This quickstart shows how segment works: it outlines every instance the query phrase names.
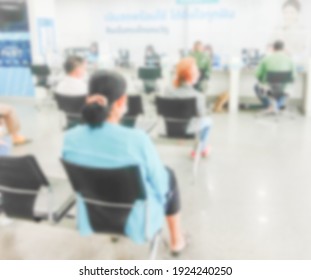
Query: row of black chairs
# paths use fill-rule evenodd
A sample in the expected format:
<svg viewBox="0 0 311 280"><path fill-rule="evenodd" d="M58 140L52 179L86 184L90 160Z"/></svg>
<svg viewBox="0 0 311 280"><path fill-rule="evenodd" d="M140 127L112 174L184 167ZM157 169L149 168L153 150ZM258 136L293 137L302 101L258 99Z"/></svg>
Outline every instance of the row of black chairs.
<svg viewBox="0 0 311 280"><path fill-rule="evenodd" d="M197 111L196 100L195 98L183 99L173 99L161 97L156 97L156 106L158 115L164 118L166 127L167 136L171 138L177 138L190 139L196 136L187 134L187 127L192 118L197 117ZM63 111L67 118L67 127L71 127L76 124L82 122L81 113L83 107L85 103L85 96L71 96L55 93L55 97L59 110ZM143 102L141 96L137 95L138 96L129 96L128 101L128 111L121 122L125 125L132 127L136 124L138 117L144 114Z"/></svg>
<svg viewBox="0 0 311 280"><path fill-rule="evenodd" d="M90 222L94 232L107 234L124 236L126 222L132 208L136 200L145 200L146 210L148 214L148 204L143 184L141 180L140 172L138 166L129 166L124 168L114 169L97 169L78 166L62 160L63 165L68 175L74 193L81 195L86 205ZM1 208L8 217L39 222L45 220L50 220L51 222L58 223L67 215L76 202L76 195L70 195L66 200L66 204L60 209L53 211L52 205L48 205L53 201L53 197L55 188L50 184L36 160L33 156L24 156L22 157L0 157L0 194L2 198ZM36 202L39 198L41 188L48 188L50 199L46 204L46 212L42 211L38 214L35 207ZM150 256L151 260L155 258L161 233L160 231L146 241L150 242L151 247ZM146 240L148 237L148 218L146 214Z"/></svg>
<svg viewBox="0 0 311 280"><path fill-rule="evenodd" d="M30 68L31 72L34 77L36 77L37 81L36 85L40 87L42 87L48 89L50 88L49 80L50 74L51 76L52 71L48 65L42 64L38 64L36 65L32 65ZM162 78L162 69L159 67L140 67L138 70L138 77L143 81L147 80L150 81L157 81L157 80Z"/></svg>
<svg viewBox="0 0 311 280"><path fill-rule="evenodd" d="M86 96L73 96L56 93L54 95L59 110L65 113L67 121L67 128L71 127L82 122L82 118L81 113L86 101ZM124 125L131 126L135 126L138 117L144 113L143 108L142 100L140 96L130 96L128 101L128 105L129 109L123 120Z"/></svg>
<svg viewBox="0 0 311 280"><path fill-rule="evenodd" d="M277 99L286 94L282 91L284 90L284 85L293 83L294 79L292 71L279 71L277 72L269 72L267 76L267 81L270 87L270 97L273 99ZM50 87L48 83L48 77L50 76L51 72L50 68L46 65L32 65L31 70L33 75L37 77L37 85L48 89ZM161 68L142 67L138 71L138 75L140 79L145 80L151 80L155 81L162 77L162 73ZM139 111L132 112L125 121L125 124L130 125L134 125L133 117L136 114L141 114L143 109L135 109ZM138 104L138 101L133 98L133 104Z"/></svg>

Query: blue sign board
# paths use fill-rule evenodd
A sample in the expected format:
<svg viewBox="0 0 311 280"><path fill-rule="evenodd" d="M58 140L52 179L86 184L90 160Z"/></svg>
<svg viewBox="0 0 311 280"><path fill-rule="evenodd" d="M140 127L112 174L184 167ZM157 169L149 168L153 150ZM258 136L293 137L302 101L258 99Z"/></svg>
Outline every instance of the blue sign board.
<svg viewBox="0 0 311 280"><path fill-rule="evenodd" d="M34 86L30 69L31 61L31 43L29 31L29 22L27 14L27 0L11 1L0 1L0 96L23 96L27 97L34 96Z"/></svg>
<svg viewBox="0 0 311 280"><path fill-rule="evenodd" d="M31 64L31 55L30 42L25 40L3 40L5 41L0 41L0 67L29 67Z"/></svg>

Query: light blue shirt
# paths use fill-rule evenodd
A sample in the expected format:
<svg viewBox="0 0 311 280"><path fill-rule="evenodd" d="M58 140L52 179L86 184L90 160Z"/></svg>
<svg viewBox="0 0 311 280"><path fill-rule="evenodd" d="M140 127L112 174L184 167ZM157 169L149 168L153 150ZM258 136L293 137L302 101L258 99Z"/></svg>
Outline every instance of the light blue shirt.
<svg viewBox="0 0 311 280"><path fill-rule="evenodd" d="M72 163L83 166L97 168L117 168L135 165L139 167L146 193L149 208L147 213L148 217L147 235L146 232L146 214L144 201L137 200L129 215L124 232L129 237L136 243L143 243L150 239L162 228L165 217L165 209L169 187L169 175L162 163L155 148L148 135L142 131L137 129L123 127L115 124L105 123L101 128L92 128L86 125L80 125L68 131L65 136L63 151L63 158ZM81 235L88 235L93 233L93 231L87 213L86 207L82 198L78 194L78 225Z"/></svg>
<svg viewBox="0 0 311 280"><path fill-rule="evenodd" d="M7 137L0 138L0 156L7 156L11 153L12 147L12 142L10 138L10 137L7 136Z"/></svg>

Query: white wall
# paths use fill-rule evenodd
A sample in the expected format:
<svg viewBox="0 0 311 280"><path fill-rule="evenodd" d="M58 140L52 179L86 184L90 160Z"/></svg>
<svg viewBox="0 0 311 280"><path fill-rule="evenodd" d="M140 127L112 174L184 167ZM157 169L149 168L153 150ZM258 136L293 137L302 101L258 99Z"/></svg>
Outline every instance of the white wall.
<svg viewBox="0 0 311 280"><path fill-rule="evenodd" d="M32 56L35 64L36 63L42 63L44 59L41 56L39 48L39 32L38 19L41 18L46 18L55 21L55 1L53 0L28 0L28 10L30 22L31 35L32 47Z"/></svg>
<svg viewBox="0 0 311 280"><path fill-rule="evenodd" d="M88 46L90 43L96 39L96 31L92 28L94 19L92 13L92 2L96 2L93 0L54 0L56 7L56 20L58 44L60 49L64 49L70 47Z"/></svg>
<svg viewBox="0 0 311 280"><path fill-rule="evenodd" d="M282 5L286 0L265 0L257 1L235 0L219 0L219 4L193 5L188 6L191 15L205 14L205 17L194 16L186 26L183 20L173 19L172 14L183 11L183 6L176 4L176 0L159 0L155 1L137 0L126 1L122 0L54 0L56 4L56 16L58 28L58 39L61 48L82 45L88 46L92 41L105 41L114 48L127 47L137 51L143 49L146 44L151 43L157 46L161 52L169 53L184 47L185 34L188 29L188 48L192 45L193 41L200 39L207 43L211 43L220 53L239 53L241 48L259 48L264 50L271 40L273 31L282 22ZM120 34L113 35L106 32L106 28L115 28L119 27L126 28L139 26L146 27L167 27L169 34L143 33L139 34L131 33L125 37ZM125 15L143 12L151 14L158 12L166 12L166 19L152 20L148 19L142 20L124 20L114 21L107 19L107 15ZM304 10L301 17L304 22L308 17L308 12L310 1L302 0ZM219 15L223 10L233 14L232 18L226 18Z"/></svg>

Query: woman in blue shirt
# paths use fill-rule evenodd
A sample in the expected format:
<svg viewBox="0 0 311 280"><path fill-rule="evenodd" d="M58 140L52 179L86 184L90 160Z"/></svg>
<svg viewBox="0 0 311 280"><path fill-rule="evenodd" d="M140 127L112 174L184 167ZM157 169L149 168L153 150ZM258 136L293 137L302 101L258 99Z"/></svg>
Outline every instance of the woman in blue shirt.
<svg viewBox="0 0 311 280"><path fill-rule="evenodd" d="M150 237L154 235L162 226L166 216L170 232L170 247L173 254L178 254L185 248L185 240L182 233L180 222L180 203L178 190L174 173L164 167L150 138L143 132L137 129L132 129L124 127L119 124L127 109L126 83L123 77L116 73L104 71L98 71L91 78L89 88L89 95L83 114L86 124L75 127L66 133L64 142L63 153L64 159L72 163L87 167L100 168L117 168L134 165L139 167L150 207L148 214L150 223L148 230ZM124 231L134 242L143 243L148 238L145 234L145 214L143 202L137 200L128 218ZM82 198L78 195L78 225L81 233L85 235L93 233L88 217L86 208Z"/></svg>

